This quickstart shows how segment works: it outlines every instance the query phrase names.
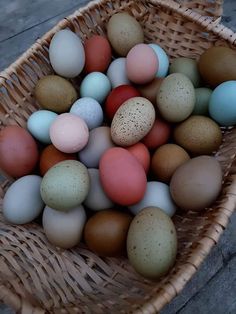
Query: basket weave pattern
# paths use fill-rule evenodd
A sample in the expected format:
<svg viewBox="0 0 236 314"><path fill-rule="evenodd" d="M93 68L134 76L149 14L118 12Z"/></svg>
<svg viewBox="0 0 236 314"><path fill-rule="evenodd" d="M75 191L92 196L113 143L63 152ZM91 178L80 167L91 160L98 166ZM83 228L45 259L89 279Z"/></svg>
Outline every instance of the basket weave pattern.
<svg viewBox="0 0 236 314"><path fill-rule="evenodd" d="M74 249L65 251L56 248L48 243L40 226L34 223L23 226L12 226L6 223L0 212L0 299L22 313L44 313L44 311L52 311L56 313L156 313L179 293L198 268L220 236L226 226L236 204L236 130L232 128L222 130L224 136L223 142L216 155L224 170L224 178L222 194L212 208L200 213L191 213L177 214L174 218L179 240L178 256L175 266L167 276L156 282L146 280L135 273L127 260L123 258L100 258L88 250L82 245ZM101 0L93 2L83 9L62 21L29 49L25 54L6 70L0 74L0 128L10 124L17 124L25 127L27 119L31 113L38 109L33 94L34 87L39 78L52 72L48 57L48 49L51 38L57 30L68 27L80 35L84 39L96 33L102 34L106 33L106 25L111 15L120 11L127 11L139 21L144 29L146 42L155 42L160 44L171 57L182 56L197 58L202 52L213 44L231 46L235 46L236 34L219 24L222 1L209 2L205 1L185 1L185 7L172 1L157 0L147 1L122 0L116 1ZM0 194L1 200L11 181L11 177L1 183ZM188 9L190 2L195 11ZM204 12L212 17L203 16ZM78 86L78 80L73 82Z"/></svg>

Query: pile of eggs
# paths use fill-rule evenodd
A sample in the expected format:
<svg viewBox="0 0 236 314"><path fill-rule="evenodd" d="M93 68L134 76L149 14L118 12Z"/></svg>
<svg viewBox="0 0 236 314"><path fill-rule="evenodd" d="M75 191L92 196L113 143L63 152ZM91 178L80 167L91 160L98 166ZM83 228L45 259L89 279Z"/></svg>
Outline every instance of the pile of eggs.
<svg viewBox="0 0 236 314"><path fill-rule="evenodd" d="M220 165L213 155L223 141L220 126L230 126L236 124L236 53L228 47L213 47L204 52L198 61L187 58L175 58L169 66L169 59L165 51L155 43L145 44L143 31L139 23L127 13L118 13L111 17L107 26L107 38L99 35L93 35L82 44L79 36L67 29L57 32L52 38L49 49L49 58L55 74L42 77L35 86L35 100L42 109L32 113L27 122L27 130L15 125L5 127L0 133L0 166L4 173L16 179L6 192L3 202L3 215L8 222L14 224L26 224L36 219L43 227L46 236L51 243L63 249L71 248L84 241L90 250L101 256L127 256L131 264L138 273L148 278L157 278L168 272L175 262L177 247L176 230L171 218L177 210L188 211L200 211L212 205L221 191L222 173ZM79 89L75 88L72 82L79 84Z"/></svg>

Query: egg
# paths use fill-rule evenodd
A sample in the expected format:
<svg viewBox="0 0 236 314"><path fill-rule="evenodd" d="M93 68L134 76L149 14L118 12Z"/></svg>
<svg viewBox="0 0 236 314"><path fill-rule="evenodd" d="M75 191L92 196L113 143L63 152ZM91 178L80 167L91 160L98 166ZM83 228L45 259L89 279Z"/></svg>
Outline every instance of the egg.
<svg viewBox="0 0 236 314"><path fill-rule="evenodd" d="M154 51L159 61L159 65L158 70L156 73L156 77L162 77L160 78L166 77L167 74L169 69L169 60L168 56L164 50L159 45L155 44L149 44L149 45Z"/></svg>
<svg viewBox="0 0 236 314"><path fill-rule="evenodd" d="M194 115L204 115L208 116L209 114L208 110L209 106L210 99L212 92L212 90L208 88L204 87L200 87L202 88L196 88L195 90L196 100L193 112L191 113Z"/></svg>
<svg viewBox="0 0 236 314"><path fill-rule="evenodd" d="M82 205L81 205L67 212L61 212L46 206L44 210L42 219L43 229L48 240L54 245L61 248L68 249L73 247L79 244L80 240L81 240L84 227L86 220L86 214L84 209Z"/></svg>
<svg viewBox="0 0 236 314"><path fill-rule="evenodd" d="M42 198L47 206L51 207L51 208L63 211L67 211L80 205L85 199L88 193L89 189L89 177L87 169L81 162L74 160L67 160L59 163L50 168L44 176L40 187L41 193Z"/></svg>
<svg viewBox="0 0 236 314"><path fill-rule="evenodd" d="M55 119L50 128L50 137L53 144L57 149L65 153L74 153L79 151L83 149L86 145L88 141L89 135L89 131L86 123L79 116L69 113L65 113L60 115Z"/></svg>
<svg viewBox="0 0 236 314"><path fill-rule="evenodd" d="M219 163L214 157L206 156L200 156L192 159L188 161L177 169L172 178L170 184L170 188L171 194L174 200L178 206L182 209L186 211L199 211L203 210L207 207L211 206L212 204L217 198L221 190L222 178L222 172L221 167Z"/></svg>
<svg viewBox="0 0 236 314"><path fill-rule="evenodd" d="M148 133L142 140L142 141L145 145L147 147L152 150L168 142L169 139L171 134L171 127L169 123L159 118L157 118L154 123L151 129Z"/></svg>
<svg viewBox="0 0 236 314"><path fill-rule="evenodd" d="M45 109L59 113L61 113L69 110L74 101L77 99L77 93L75 89L71 83L65 79L56 75L48 75L41 78L37 83L35 87L35 97L40 106Z"/></svg>
<svg viewBox="0 0 236 314"><path fill-rule="evenodd" d="M127 149L142 165L146 173L148 173L150 165L150 154L147 148L143 143L140 142L128 147Z"/></svg>
<svg viewBox="0 0 236 314"><path fill-rule="evenodd" d="M111 49L111 47L108 40L104 37L99 35L94 35L88 39L86 39L84 43L85 57L85 68L84 68L86 73L95 72L105 72L108 67L111 61L112 54Z"/></svg>
<svg viewBox="0 0 236 314"><path fill-rule="evenodd" d="M143 43L144 39L144 34L141 26L136 19L127 13L121 12L123 13L118 13L113 15L110 19L107 26L107 35L112 47L116 53L120 56L126 56L132 47L139 43Z"/></svg>
<svg viewBox="0 0 236 314"><path fill-rule="evenodd" d="M112 120L116 112L123 103L127 100L131 98L140 96L140 95L139 91L132 86L128 85L122 85L113 89L108 96L106 100L105 107L105 113L109 120Z"/></svg>
<svg viewBox="0 0 236 314"><path fill-rule="evenodd" d="M173 60L171 65L170 66L169 71L170 75L172 73L181 73L187 76L191 81L195 88L199 87L201 79L200 74L198 69L198 65L197 61L189 58L183 57L178 57Z"/></svg>
<svg viewBox="0 0 236 314"><path fill-rule="evenodd" d="M29 118L27 122L27 127L29 131L36 139L45 144L50 144L51 142L49 131L51 125L57 116L57 114L53 112L46 110L41 110L34 112Z"/></svg>
<svg viewBox="0 0 236 314"><path fill-rule="evenodd" d="M107 76L109 79L111 83L113 89L121 85L129 85L130 83L130 82L127 76L126 63L126 58L118 58L114 60L113 60L109 66L107 72Z"/></svg>
<svg viewBox="0 0 236 314"><path fill-rule="evenodd" d="M104 152L110 148L114 147L115 146L111 139L110 128L106 126L102 126L94 129L90 131L89 135L89 139L87 144L85 148L79 152L78 156L80 161L84 164L89 168L98 168L100 159Z"/></svg>
<svg viewBox="0 0 236 314"><path fill-rule="evenodd" d="M114 204L108 197L105 193L103 187L102 187L99 175L99 170L94 168L89 168L88 171L90 180L90 184L89 191L85 200L84 203L85 206L92 210L97 211L108 209L113 207L115 205Z"/></svg>
<svg viewBox="0 0 236 314"><path fill-rule="evenodd" d="M186 150L194 154L200 155L203 154L210 154L218 149L221 144L222 140L222 135L220 127L211 119L207 117L203 116L191 116L186 120L181 123L175 128L174 133L174 138L177 144L181 146Z"/></svg>
<svg viewBox="0 0 236 314"><path fill-rule="evenodd" d="M167 76L163 81L160 87L159 92L157 95L157 106L163 118L170 122L179 122L185 120L192 112L194 108L195 102L195 91L192 82L184 74L178 73L174 73Z"/></svg>
<svg viewBox="0 0 236 314"><path fill-rule="evenodd" d="M236 80L236 51L228 47L213 46L204 51L204 53L200 56L199 60L198 65L199 70L202 77L207 84L214 87L226 81Z"/></svg>
<svg viewBox="0 0 236 314"><path fill-rule="evenodd" d="M126 206L134 204L140 201L143 197L146 189L146 185L147 181L145 172L143 167L140 163L130 152L123 148L118 147L114 147L106 151L102 156L100 160L99 167L100 178L103 188L105 192L112 201L120 205Z"/></svg>
<svg viewBox="0 0 236 314"><path fill-rule="evenodd" d="M126 251L126 239L130 223L131 223L132 217L131 215L115 210L104 210L97 213L91 217L88 221L85 226L84 232L84 236L85 242L90 250L101 256L109 256L113 257L118 256L125 255Z"/></svg>
<svg viewBox="0 0 236 314"><path fill-rule="evenodd" d="M111 89L111 84L107 76L104 74L100 72L92 72L87 75L83 80L80 87L80 93L81 97L90 97L96 100L101 104L103 103L109 93Z"/></svg>
<svg viewBox="0 0 236 314"><path fill-rule="evenodd" d="M159 93L159 89L161 85L162 81L163 83L163 78L154 78L151 82L144 85L137 85L136 87L141 94L141 96L149 100L152 104L156 106L156 102L157 94Z"/></svg>
<svg viewBox="0 0 236 314"><path fill-rule="evenodd" d="M130 211L135 215L136 215L144 208L148 207L152 207L152 206L161 208L168 216L172 217L175 213L177 208L171 196L169 187L167 184L160 182L155 181L151 181L147 183L147 187L145 193L143 197L140 201L133 205L129 207Z"/></svg>
<svg viewBox="0 0 236 314"><path fill-rule="evenodd" d="M236 109L235 105L236 95L236 81L229 81L223 83L216 87L211 95L209 105L209 112L211 117L218 123L223 126L232 126L236 124Z"/></svg>
<svg viewBox="0 0 236 314"><path fill-rule="evenodd" d="M39 165L40 173L42 176L52 167L58 163L65 160L76 160L76 154L70 154L64 153L55 148L52 144L50 145L49 145L43 149L40 155Z"/></svg>
<svg viewBox="0 0 236 314"><path fill-rule="evenodd" d="M155 110L151 102L146 99L142 97L133 97L122 104L115 114L112 121L111 128L111 136L114 143L120 146L130 146L140 141L151 129L154 123L155 119Z"/></svg>
<svg viewBox="0 0 236 314"><path fill-rule="evenodd" d="M187 152L181 147L175 144L165 144L158 148L155 152L152 158L151 164L151 168L153 172L153 173L157 178L159 180L168 183L170 180L172 176L178 167L190 159L190 158Z"/></svg>
<svg viewBox="0 0 236 314"><path fill-rule="evenodd" d="M68 29L64 29L57 32L53 37L50 43L49 50L49 56L50 62L55 72L60 75L67 78L73 78L79 75L82 71L84 67L85 61L85 54L83 46L81 41L79 37L75 33Z"/></svg>
<svg viewBox="0 0 236 314"><path fill-rule="evenodd" d="M149 279L157 279L168 272L174 264L177 252L177 237L175 227L169 216L164 213L161 209L154 207L147 207L140 212L131 222L127 238L127 250L129 262L139 274Z"/></svg>
<svg viewBox="0 0 236 314"><path fill-rule="evenodd" d="M103 111L100 105L95 99L88 97L84 97L79 99L71 106L70 113L77 115L85 121L89 129L90 130L97 127L101 125L103 121Z"/></svg>
<svg viewBox="0 0 236 314"><path fill-rule="evenodd" d="M38 160L38 151L37 146L35 141L28 131L16 125L12 126L7 126L0 131L0 169L10 176L15 177L20 177L31 173L34 169Z"/></svg>
<svg viewBox="0 0 236 314"><path fill-rule="evenodd" d="M40 186L42 179L40 176L34 175L28 175L22 177L14 182L8 189L3 199L3 204L2 209L4 218L9 222L13 224L24 224L28 223L32 221L39 216L44 207L44 204L40 194Z"/></svg>
<svg viewBox="0 0 236 314"><path fill-rule="evenodd" d="M126 60L126 67L128 79L133 82L137 84L145 84L149 82L154 79L159 66L159 62L157 57L154 51L151 47L146 44L138 44L133 47L128 53Z"/></svg>

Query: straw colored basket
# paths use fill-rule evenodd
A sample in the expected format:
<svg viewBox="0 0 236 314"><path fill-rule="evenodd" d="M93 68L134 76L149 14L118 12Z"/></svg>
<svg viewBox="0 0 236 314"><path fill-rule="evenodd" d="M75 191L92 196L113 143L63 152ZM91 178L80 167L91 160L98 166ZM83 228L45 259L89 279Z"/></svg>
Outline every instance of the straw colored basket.
<svg viewBox="0 0 236 314"><path fill-rule="evenodd" d="M224 180L222 193L214 206L201 213L187 213L175 216L174 221L178 232L179 246L176 264L167 276L156 282L145 280L136 274L126 259L106 258L102 259L89 251L82 245L72 250L59 250L48 243L40 226L34 223L23 226L12 226L6 223L0 213L0 300L22 313L42 313L46 312L65 313L141 313L149 314L158 312L180 292L196 271L224 230L236 205L236 130L232 128L222 130L224 137L223 143L216 155L224 170ZM39 78L52 72L48 58L48 48L51 38L56 31L68 27L80 35L83 39L95 33L104 34L106 30L106 25L111 15L120 11L126 11L135 16L144 28L146 42L158 42L171 57L182 56L197 58L206 49L213 45L224 45L234 47L236 43L236 34L219 24L222 1L186 1L181 5L173 1L155 0L120 0L114 1L103 0L91 2L88 6L65 19L39 40L20 58L0 75L0 128L13 123L25 127L27 118L32 112L38 109L33 96L34 87ZM1 183L0 193L1 199L11 180L9 179Z"/></svg>

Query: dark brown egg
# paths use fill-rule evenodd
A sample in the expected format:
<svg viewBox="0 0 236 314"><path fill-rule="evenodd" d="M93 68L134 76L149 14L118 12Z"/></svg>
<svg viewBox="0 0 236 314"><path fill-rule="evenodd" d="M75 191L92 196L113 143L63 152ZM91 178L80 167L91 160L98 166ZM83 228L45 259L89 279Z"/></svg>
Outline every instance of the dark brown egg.
<svg viewBox="0 0 236 314"><path fill-rule="evenodd" d="M114 210L105 210L97 213L89 219L85 226L84 233L84 238L86 243L90 250L101 256L120 256L125 254L126 250L126 240L129 227L132 220L132 216L128 214Z"/></svg>

